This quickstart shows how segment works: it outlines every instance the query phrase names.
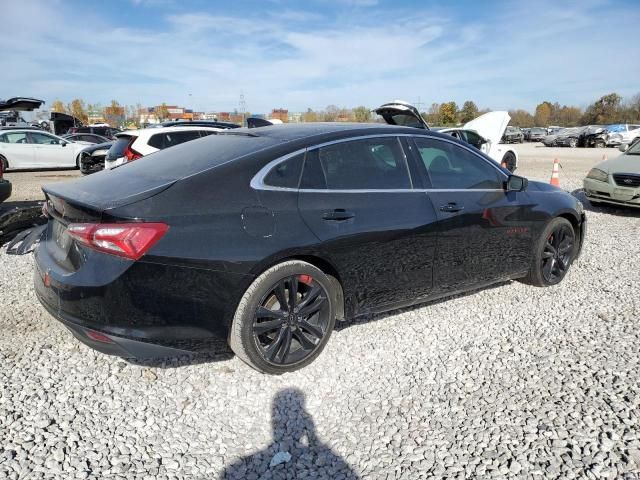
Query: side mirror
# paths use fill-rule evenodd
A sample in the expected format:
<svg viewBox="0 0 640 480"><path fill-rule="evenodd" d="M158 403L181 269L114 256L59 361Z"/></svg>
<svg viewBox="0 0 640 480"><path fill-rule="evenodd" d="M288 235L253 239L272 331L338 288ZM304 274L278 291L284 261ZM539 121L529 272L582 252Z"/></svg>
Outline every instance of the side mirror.
<svg viewBox="0 0 640 480"><path fill-rule="evenodd" d="M69 142L63 141L62 140L61 145L62 147L66 147L66 146L68 143Z"/></svg>
<svg viewBox="0 0 640 480"><path fill-rule="evenodd" d="M528 184L528 180L523 177L515 175L510 175L505 183L505 189L507 192L512 191L523 191L527 188Z"/></svg>

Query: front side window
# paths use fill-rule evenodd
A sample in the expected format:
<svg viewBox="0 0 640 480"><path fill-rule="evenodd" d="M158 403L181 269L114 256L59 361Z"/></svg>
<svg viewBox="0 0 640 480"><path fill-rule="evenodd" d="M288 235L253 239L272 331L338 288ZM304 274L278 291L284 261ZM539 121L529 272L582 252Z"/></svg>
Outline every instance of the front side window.
<svg viewBox="0 0 640 480"><path fill-rule="evenodd" d="M7 143L19 144L23 144L27 143L27 140L26 133L22 132L17 132L15 133L6 133L4 136L6 144Z"/></svg>
<svg viewBox="0 0 640 480"><path fill-rule="evenodd" d="M301 188L345 190L387 189L411 189L411 183L403 151L396 137L384 137L341 142L312 150L307 155Z"/></svg>
<svg viewBox="0 0 640 480"><path fill-rule="evenodd" d="M502 179L498 170L481 157L458 145L436 139L422 138L417 137L415 142L423 164L434 189L502 189Z"/></svg>
<svg viewBox="0 0 640 480"><path fill-rule="evenodd" d="M31 138L31 143L47 145L55 145L59 144L59 140L57 138L41 133L36 133L33 132L29 134Z"/></svg>

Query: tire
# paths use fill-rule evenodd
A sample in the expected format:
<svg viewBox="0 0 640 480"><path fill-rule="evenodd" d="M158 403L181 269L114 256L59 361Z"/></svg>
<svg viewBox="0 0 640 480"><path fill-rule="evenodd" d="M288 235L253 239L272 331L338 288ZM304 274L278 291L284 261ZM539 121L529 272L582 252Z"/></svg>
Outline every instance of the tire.
<svg viewBox="0 0 640 480"><path fill-rule="evenodd" d="M597 140L595 143L595 148L604 148L606 147L606 143L602 140Z"/></svg>
<svg viewBox="0 0 640 480"><path fill-rule="evenodd" d="M578 140L574 138L570 138L569 141L568 146L572 148L576 148L578 145Z"/></svg>
<svg viewBox="0 0 640 480"><path fill-rule="evenodd" d="M504 163L509 171L513 173L515 171L516 167L516 158L513 152L508 151L508 152L504 155L501 163Z"/></svg>
<svg viewBox="0 0 640 480"><path fill-rule="evenodd" d="M229 339L230 347L239 358L256 370L268 374L280 374L297 370L313 362L322 351L327 343L334 327L336 318L336 292L332 280L320 270L307 262L292 260L275 265L257 277L245 292L235 312ZM291 292L295 292L295 301L291 309ZM312 313L306 317L302 311L306 310ZM283 310L279 298L287 305Z"/></svg>
<svg viewBox="0 0 640 480"><path fill-rule="evenodd" d="M8 168L9 167L8 162L4 156L0 155L0 164L3 172L6 172Z"/></svg>
<svg viewBox="0 0 640 480"><path fill-rule="evenodd" d="M80 170L81 166L80 167L81 158L81 154L78 154L76 158L76 169Z"/></svg>
<svg viewBox="0 0 640 480"><path fill-rule="evenodd" d="M555 217L544 229L540 237L535 243L529 274L523 281L534 286L545 287L558 284L563 280L570 267L578 248L576 234L571 224L567 219L560 217Z"/></svg>

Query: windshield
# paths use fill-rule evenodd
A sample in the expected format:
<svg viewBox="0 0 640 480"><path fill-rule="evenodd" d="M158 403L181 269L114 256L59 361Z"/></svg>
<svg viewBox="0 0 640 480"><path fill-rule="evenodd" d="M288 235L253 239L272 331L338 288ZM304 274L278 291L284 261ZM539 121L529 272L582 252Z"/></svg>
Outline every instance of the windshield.
<svg viewBox="0 0 640 480"><path fill-rule="evenodd" d="M629 155L640 155L640 141L635 141L628 149L626 153Z"/></svg>

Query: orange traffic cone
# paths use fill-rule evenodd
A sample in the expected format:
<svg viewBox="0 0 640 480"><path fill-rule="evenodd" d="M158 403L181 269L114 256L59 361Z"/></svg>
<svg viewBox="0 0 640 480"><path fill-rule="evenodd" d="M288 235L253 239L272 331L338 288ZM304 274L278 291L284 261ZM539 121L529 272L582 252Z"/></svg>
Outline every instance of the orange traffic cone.
<svg viewBox="0 0 640 480"><path fill-rule="evenodd" d="M560 187L559 172L559 162L557 158L555 158L554 161L552 173L550 181L550 184L555 186Z"/></svg>
<svg viewBox="0 0 640 480"><path fill-rule="evenodd" d="M608 160L606 154L603 154L602 159L602 161L606 161Z"/></svg>

